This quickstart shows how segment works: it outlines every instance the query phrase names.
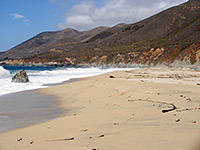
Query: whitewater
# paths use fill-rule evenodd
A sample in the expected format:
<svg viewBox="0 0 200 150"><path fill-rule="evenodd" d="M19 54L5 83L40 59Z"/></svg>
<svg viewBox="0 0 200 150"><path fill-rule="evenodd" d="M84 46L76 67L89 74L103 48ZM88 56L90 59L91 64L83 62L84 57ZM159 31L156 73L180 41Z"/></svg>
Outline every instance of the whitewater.
<svg viewBox="0 0 200 150"><path fill-rule="evenodd" d="M87 77L103 74L114 71L119 70L130 70L135 68L98 68L94 67L84 68L51 68L46 67L43 69L39 69L32 67L25 69L29 77L30 83L15 83L11 82L12 77L18 70L19 72L20 67L17 67L17 69L9 69L11 68L6 69L2 66L0 66L0 96L2 95L23 91L37 89L41 88L45 88L49 87L46 85L50 84L61 83L68 80L73 79Z"/></svg>

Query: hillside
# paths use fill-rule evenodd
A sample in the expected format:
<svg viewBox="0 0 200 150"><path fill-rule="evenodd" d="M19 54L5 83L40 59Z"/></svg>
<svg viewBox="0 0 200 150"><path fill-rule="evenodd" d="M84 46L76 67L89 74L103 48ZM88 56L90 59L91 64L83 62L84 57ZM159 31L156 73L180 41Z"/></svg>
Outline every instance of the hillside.
<svg viewBox="0 0 200 150"><path fill-rule="evenodd" d="M8 63L13 61L22 63L33 62L35 63L40 62L47 62L54 61L64 63L71 63L75 64L84 63L94 64L123 63L158 64L162 64L163 63L168 65L180 61L190 64L198 63L200 59L200 0L191 0L178 6L170 8L151 17L133 24L120 24L110 28L105 27L101 27L88 31L81 32L69 28L61 31L53 32L44 32L13 48L6 52L0 54L0 59Z"/></svg>
<svg viewBox="0 0 200 150"><path fill-rule="evenodd" d="M90 31L80 32L70 28L65 29L65 30L54 32L45 32L41 33L30 39L5 52L1 55L0 54L0 58L16 59L27 58L33 56L39 55L46 52L51 51L53 52L54 50L55 45L58 47L63 44L65 45L65 50L68 46L70 48L76 43L78 43L84 41L85 39L93 37L96 33L97 34L107 28L105 27L100 27Z"/></svg>

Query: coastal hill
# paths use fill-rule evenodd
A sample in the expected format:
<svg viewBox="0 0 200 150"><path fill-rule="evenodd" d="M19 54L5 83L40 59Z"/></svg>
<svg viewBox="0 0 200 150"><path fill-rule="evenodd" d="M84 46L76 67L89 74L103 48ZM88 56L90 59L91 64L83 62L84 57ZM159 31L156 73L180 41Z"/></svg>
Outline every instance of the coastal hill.
<svg viewBox="0 0 200 150"><path fill-rule="evenodd" d="M116 64L123 63L127 64L132 63L145 64L149 65L164 64L168 65L171 64L181 64L179 63L194 64L200 62L200 0L189 0L188 2L168 9L144 20L131 24L121 24L111 27L100 27L87 31L82 31L82 32L69 28L61 31L53 32L47 32L41 33L9 50L0 54L0 60L7 64L34 64L40 62L44 63L51 62L55 62L65 64L91 64L95 65L108 64Z"/></svg>

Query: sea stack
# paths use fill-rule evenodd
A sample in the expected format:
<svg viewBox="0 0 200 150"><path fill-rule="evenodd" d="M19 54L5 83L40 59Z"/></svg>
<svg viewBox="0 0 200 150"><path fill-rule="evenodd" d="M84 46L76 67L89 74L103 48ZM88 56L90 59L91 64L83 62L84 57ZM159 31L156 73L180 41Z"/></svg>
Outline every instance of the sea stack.
<svg viewBox="0 0 200 150"><path fill-rule="evenodd" d="M29 79L27 74L25 70L21 70L17 72L12 78L12 82L19 83L24 83L29 82Z"/></svg>

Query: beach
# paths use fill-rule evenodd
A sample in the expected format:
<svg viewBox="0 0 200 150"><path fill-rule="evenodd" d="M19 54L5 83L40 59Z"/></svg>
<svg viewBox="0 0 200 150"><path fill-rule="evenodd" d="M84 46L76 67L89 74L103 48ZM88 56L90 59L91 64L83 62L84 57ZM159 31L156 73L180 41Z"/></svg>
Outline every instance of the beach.
<svg viewBox="0 0 200 150"><path fill-rule="evenodd" d="M8 94L0 96L0 133L5 131L12 130L18 128L20 128L34 124L35 124L46 121L55 119L59 117L59 116L65 112L59 107L59 103L54 96L49 96L51 95L43 94L36 91L38 90L27 90L29 91L18 92L10 94Z"/></svg>
<svg viewBox="0 0 200 150"><path fill-rule="evenodd" d="M57 119L22 128L0 133L0 150L37 150L53 150L57 149L62 150L105 150L109 149L114 150L152 150L199 150L200 132L200 71L187 68L176 68L145 68L128 71L116 71L97 76L84 78L80 80L39 90L40 93L56 97L59 102L59 106L67 110L67 113Z"/></svg>

